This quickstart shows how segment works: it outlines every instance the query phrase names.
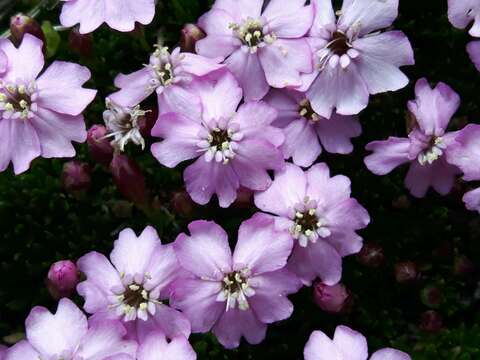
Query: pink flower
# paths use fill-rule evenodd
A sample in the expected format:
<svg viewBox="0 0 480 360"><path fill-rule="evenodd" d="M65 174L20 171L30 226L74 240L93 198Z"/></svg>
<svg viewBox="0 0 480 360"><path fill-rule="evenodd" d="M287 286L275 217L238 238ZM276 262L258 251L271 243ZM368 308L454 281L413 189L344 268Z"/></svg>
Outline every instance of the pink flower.
<svg viewBox="0 0 480 360"><path fill-rule="evenodd" d="M467 51L471 60L475 66L478 71L480 71L480 41L473 41L467 44Z"/></svg>
<svg viewBox="0 0 480 360"><path fill-rule="evenodd" d="M480 180L480 125L471 124L466 126L456 138L447 155L448 162L458 167L464 174L463 179L467 181L475 181ZM470 191L465 194L463 199L468 209L480 212L480 188Z"/></svg>
<svg viewBox="0 0 480 360"><path fill-rule="evenodd" d="M366 339L362 334L342 325L336 328L334 336L332 340L321 331L315 331L311 334L310 338L305 347L304 352L304 359L307 360L367 360L368 356L368 348ZM369 360L411 360L409 355L401 351L389 348L385 348L373 353Z"/></svg>
<svg viewBox="0 0 480 360"><path fill-rule="evenodd" d="M206 38L198 41L196 45L197 53L208 57L224 59L229 69L236 77L243 88L246 100L261 100L267 93L270 86L277 88L296 87L303 85L301 74L311 73L313 68L311 51L304 37L310 28L313 20L313 9L311 5L305 6L305 0L270 0L262 13L263 0L217 0L210 11L199 19L199 24L207 34Z"/></svg>
<svg viewBox="0 0 480 360"><path fill-rule="evenodd" d="M96 252L91 252L79 259L77 265L80 271L84 273L87 279L77 286L78 293L85 298L84 309L89 313L94 314L93 318L102 320L110 318L122 320L128 331L129 338L136 339L141 339L151 331L161 331L171 338L178 335L190 336L190 325L187 319L179 312L162 303L161 300L168 299L170 285L178 274L179 268L172 245L162 245L155 229L148 225L138 238L131 229L126 229L120 232L119 239L115 241L113 250L110 256L111 264L105 256Z"/></svg>
<svg viewBox="0 0 480 360"><path fill-rule="evenodd" d="M174 49L171 55L167 48L158 48L150 57L149 64L142 69L128 75L120 74L115 79L115 86L121 89L108 97L118 105L134 107L156 91L161 105L162 101L171 102L178 98L183 98L187 95L185 89L195 77L202 77L225 66L218 64L218 60L208 59L198 55L190 53L181 53L179 48Z"/></svg>
<svg viewBox="0 0 480 360"><path fill-rule="evenodd" d="M125 329L120 322L111 320L100 322L87 321L86 317L70 299L63 298L58 305L57 312L53 314L43 307L34 307L26 320L26 340L21 341L10 348L7 352L4 360L27 360L50 359L116 360L127 359L135 356L137 347L136 342L123 340L126 333Z"/></svg>
<svg viewBox="0 0 480 360"><path fill-rule="evenodd" d="M447 162L447 156L458 132L446 132L449 121L460 105L460 97L447 84L439 83L433 90L429 85L425 78L418 80L415 87L416 99L408 102L408 108L416 119L417 125L409 134L407 138L392 137L384 141L375 141L368 144L366 149L374 152L365 158L365 163L369 170L378 176L387 174L400 165L406 163L410 163L410 167L405 180L405 184L413 196L421 198L425 196L429 187L433 187L438 193L444 195L450 192L459 169Z"/></svg>
<svg viewBox="0 0 480 360"><path fill-rule="evenodd" d="M238 348L242 335L250 344L259 344L265 337L268 324L288 318L293 311L293 305L285 295L297 292L301 285L297 278L284 268L291 251L293 243L288 234L274 230L274 221L260 214L242 223L239 229L237 244L232 256L226 232L214 222L196 221L189 224L190 235L180 233L174 244L176 255L182 267L190 273L188 277L178 280L173 286L172 305L181 309L190 320L193 332L207 332L212 329L220 343L227 348Z"/></svg>
<svg viewBox="0 0 480 360"><path fill-rule="evenodd" d="M266 191L255 193L255 204L261 210L275 215L276 226L283 230L293 239L297 240L291 257L288 266L307 286L318 276L326 285L333 285L340 281L342 269L342 257L359 252L362 246L362 238L356 234L356 230L366 227L370 221L367 211L354 199L350 197L350 181L347 177L340 175L330 177L330 173L327 165L323 163L315 165L305 172L298 166L291 164L287 164L286 169L275 173L275 179L270 187Z"/></svg>
<svg viewBox="0 0 480 360"><path fill-rule="evenodd" d="M4 360L8 349L9 348L3 345L0 345L0 360Z"/></svg>
<svg viewBox="0 0 480 360"><path fill-rule="evenodd" d="M353 116L343 116L334 113L330 119L322 117L314 112L309 101L304 94L296 91L288 90L278 90L274 89L265 97L265 102L272 106L278 111L279 115L274 124L283 129L285 134L285 141L282 147L285 159L292 158L294 163L299 166L310 167L322 152L322 145L327 152L345 154L353 152L353 146L350 139L361 135L361 126L357 118Z"/></svg>
<svg viewBox="0 0 480 360"><path fill-rule="evenodd" d="M165 360L196 360L197 356L186 338L182 336L178 336L174 338L168 343L164 334L160 332L152 332L143 340L138 350L136 360L156 360L160 359Z"/></svg>
<svg viewBox="0 0 480 360"><path fill-rule="evenodd" d="M167 113L161 115L152 131L152 135L164 138L162 142L154 144L151 149L153 154L161 164L172 168L184 160L198 159L184 171L184 176L187 190L194 201L202 205L208 203L213 194L217 195L221 207L228 207L235 199L240 186L253 190L265 190L272 183L267 171L271 169L278 170L284 167L283 155L279 147L284 142L284 136L281 130L270 125L277 117L277 111L263 102L247 102L238 107L242 99L242 92L232 75L224 71L220 76L192 84L192 93L187 97L178 98L166 104L164 109Z"/></svg>
<svg viewBox="0 0 480 360"><path fill-rule="evenodd" d="M112 28L119 31L126 32L134 30L136 21L146 26L153 20L155 12L155 0L137 0L133 1L127 0L61 0L65 2L60 17L60 21L63 26L70 27L80 23L79 32L82 34L89 33L95 30L103 23L105 23Z"/></svg>
<svg viewBox="0 0 480 360"><path fill-rule="evenodd" d="M469 31L470 35L476 37L480 37L480 3L475 0L448 0L448 17L453 26L460 29L465 29L473 20L474 24Z"/></svg>
<svg viewBox="0 0 480 360"><path fill-rule="evenodd" d="M4 171L11 161L14 167L15 174L20 174L28 169L32 160L39 156L46 158L71 157L75 156L75 150L70 141L83 142L88 138L82 113L95 96L97 91L82 88L83 84L90 78L90 71L85 67L67 62L55 61L38 77L44 65L44 57L42 51L42 42L30 34L26 34L19 48L15 48L9 40L4 39L0 40L0 53L6 54L8 65L6 72L0 76L0 171Z"/></svg>
<svg viewBox="0 0 480 360"><path fill-rule="evenodd" d="M62 260L56 262L52 264L48 272L47 279L47 287L51 295L57 300L63 297L68 297L72 295L75 291L75 289L79 281L79 277L78 270L76 266L72 261L68 260Z"/></svg>
<svg viewBox="0 0 480 360"><path fill-rule="evenodd" d="M376 32L392 25L398 14L398 0L344 0L338 20L330 0L312 0L316 13L309 40L314 53L315 70L313 74L304 76L305 85L301 90L308 90L307 95L315 112L328 119L335 108L338 114L346 115L357 114L368 105L369 95L398 90L408 85L408 78L399 70L399 66L414 65L413 51L407 37L400 31Z"/></svg>

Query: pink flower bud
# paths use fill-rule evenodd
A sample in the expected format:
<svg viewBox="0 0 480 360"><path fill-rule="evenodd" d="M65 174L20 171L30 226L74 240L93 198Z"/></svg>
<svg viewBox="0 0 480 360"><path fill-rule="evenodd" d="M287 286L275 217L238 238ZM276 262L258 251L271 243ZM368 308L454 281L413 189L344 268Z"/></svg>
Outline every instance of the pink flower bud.
<svg viewBox="0 0 480 360"><path fill-rule="evenodd" d="M237 197L235 201L232 205L232 207L239 209L247 209L252 208L253 204L253 191L249 189L242 187L241 186L237 193Z"/></svg>
<svg viewBox="0 0 480 360"><path fill-rule="evenodd" d="M24 34L28 33L35 36L41 40L45 43L45 39L44 34L41 27L35 19L26 15L20 13L11 17L10 22L10 30L12 37L13 42L18 46L22 41Z"/></svg>
<svg viewBox="0 0 480 360"><path fill-rule="evenodd" d="M113 180L117 187L124 197L136 204L137 206L142 207L146 206L147 202L147 191L144 177L138 165L134 160L123 154L115 154L110 165L110 170L113 176Z"/></svg>
<svg viewBox="0 0 480 360"><path fill-rule="evenodd" d="M465 256L461 255L456 258L454 262L454 274L458 276L463 276L468 275L475 271L475 266L473 262Z"/></svg>
<svg viewBox="0 0 480 360"><path fill-rule="evenodd" d="M349 290L342 284L338 284L331 286L319 282L314 285L314 302L323 310L330 313L335 313L346 312L351 309L353 299Z"/></svg>
<svg viewBox="0 0 480 360"><path fill-rule="evenodd" d="M156 107L145 108L145 115L138 118L138 127L142 136L142 137L147 138L151 136L151 131L158 117L158 112L156 108Z"/></svg>
<svg viewBox="0 0 480 360"><path fill-rule="evenodd" d="M357 255L357 260L363 265L368 267L375 268L380 267L384 263L385 259L383 248L376 244L372 242L365 242L361 250Z"/></svg>
<svg viewBox="0 0 480 360"><path fill-rule="evenodd" d="M53 298L57 300L61 298L71 296L74 292L77 285L79 281L79 275L78 270L76 266L72 261L68 260L63 260L53 263L49 270L47 278L47 287L50 294Z"/></svg>
<svg viewBox="0 0 480 360"><path fill-rule="evenodd" d="M428 286L421 290L421 299L424 305L425 305L431 308L438 308L443 301L444 300L443 293L437 286Z"/></svg>
<svg viewBox="0 0 480 360"><path fill-rule="evenodd" d="M62 188L67 192L71 194L77 194L86 192L90 187L91 183L90 168L88 164L79 162L74 160L75 161L70 161L64 164L63 170L61 176L61 180Z"/></svg>
<svg viewBox="0 0 480 360"><path fill-rule="evenodd" d="M88 132L87 141L89 149L90 155L95 161L103 165L108 166L112 159L114 150L109 140L105 138L107 131L104 125L93 125Z"/></svg>
<svg viewBox="0 0 480 360"><path fill-rule="evenodd" d="M91 33L87 34L80 34L77 27L75 27L70 31L69 38L69 44L70 48L76 53L83 57L88 58L92 57L93 49L93 37Z"/></svg>
<svg viewBox="0 0 480 360"><path fill-rule="evenodd" d="M443 320L441 316L438 312L431 310L425 312L421 314L419 328L424 331L427 332L431 333L435 333L441 330L443 325Z"/></svg>
<svg viewBox="0 0 480 360"><path fill-rule="evenodd" d="M191 217L195 210L196 205L193 201L190 196L187 192L183 190L184 191L178 191L173 193L170 203L172 208L175 212L181 216L186 217L186 218Z"/></svg>
<svg viewBox="0 0 480 360"><path fill-rule="evenodd" d="M183 52L188 52L195 53L195 46L197 41L201 39L205 38L206 34L195 24L186 24L181 31L180 46Z"/></svg>
<svg viewBox="0 0 480 360"><path fill-rule="evenodd" d="M419 275L417 266L414 262L410 261L406 261L404 262L400 262L395 265L395 277L397 282L401 284L409 284L413 283L417 280Z"/></svg>

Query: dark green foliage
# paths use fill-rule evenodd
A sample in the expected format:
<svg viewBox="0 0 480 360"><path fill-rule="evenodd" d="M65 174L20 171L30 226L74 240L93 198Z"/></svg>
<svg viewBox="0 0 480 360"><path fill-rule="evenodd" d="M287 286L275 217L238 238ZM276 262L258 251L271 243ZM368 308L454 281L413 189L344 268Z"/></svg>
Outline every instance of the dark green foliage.
<svg viewBox="0 0 480 360"><path fill-rule="evenodd" d="M348 156L323 156L319 159L328 163L334 174L346 174L353 182L353 194L370 212L372 223L362 234L366 240L376 242L385 249L386 262L381 268L369 269L359 264L354 257L345 258L343 282L355 295L356 304L351 314L338 316L325 314L312 303L312 288L305 288L293 297L295 312L289 320L270 326L266 341L255 347L245 343L236 351L225 351L211 335L193 335L192 342L201 359L219 360L224 359L301 359L304 345L313 329L321 329L331 336L336 325L345 324L367 335L371 350L390 345L411 353L415 360L432 359L471 360L480 358L478 272L465 276L454 275L454 264L456 256L465 255L478 265L480 253L480 221L477 214L465 210L460 196L469 186L459 182L454 192L444 198L430 192L427 198L418 200L408 197L407 206L398 206L398 198L407 194L403 184L404 169L385 177L377 177L368 172L363 164L364 145L372 140L405 135L405 103L413 97L413 85L418 78L425 76L432 82L445 81L461 95L462 104L451 129L457 128L465 121L478 122L480 113L478 94L480 75L473 67L464 49L470 37L465 32L454 29L447 21L447 0L402 0L396 28L406 32L414 47L417 66L404 69L412 81L408 87L400 91L373 97L370 106L360 116L364 130L363 135L355 141L355 153ZM161 167L149 153L130 148L131 155L137 160L145 173L155 206L146 213L134 208L130 214L120 214L117 209L122 197L114 187L109 172L97 165L94 169L91 190L79 200L62 192L58 181L64 160L34 160L32 170L16 178L10 169L0 175L0 331L2 337L23 330L23 321L33 305L56 306L43 285L50 263L65 258L75 259L92 249L108 254L119 230L129 226L139 231L148 224L155 225L164 241L171 242L179 232L185 231L189 220L174 213L170 204L172 193L182 188L181 169L171 170ZM209 1L191 0L166 0L158 6L155 23L134 35L119 33L104 27L94 33L94 58L82 59L68 48L68 31L59 32L60 44L48 44L47 49L56 53L48 60L59 59L82 63L90 68L93 75L88 86L99 89L99 94L86 113L87 124L101 123L104 97L113 91L113 79L117 73L136 70L145 62L158 34L172 47L177 43L182 24L193 21L207 9ZM226 228L235 240L238 224L252 214L254 210L222 209L212 205L196 209L194 218L213 219ZM395 282L393 270L396 261L416 261L422 273L414 285L400 285ZM418 328L420 317L431 305L444 319L444 330L432 335ZM37 20L58 24L59 7L41 10ZM28 11L35 6L36 1L17 1L11 11ZM430 287L439 288L441 295L433 304L424 297ZM85 145L77 145L79 158L94 165L88 157ZM2 18L2 28L7 29L8 19ZM48 34L46 39L55 39L57 34ZM52 29L45 22L44 29Z"/></svg>

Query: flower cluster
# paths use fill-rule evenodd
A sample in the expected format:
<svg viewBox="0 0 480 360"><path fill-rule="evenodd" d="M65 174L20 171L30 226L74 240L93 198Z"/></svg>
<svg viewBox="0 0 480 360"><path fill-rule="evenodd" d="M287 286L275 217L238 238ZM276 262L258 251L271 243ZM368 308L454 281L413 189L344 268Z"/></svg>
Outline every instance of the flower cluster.
<svg viewBox="0 0 480 360"><path fill-rule="evenodd" d="M361 135L362 129L357 116L368 104L370 95L399 90L410 82L400 67L414 64L413 49L402 31L389 30L398 14L398 0L345 0L337 13L330 0L216 0L211 10L199 19L200 32L193 53L158 45L145 66L134 73L117 75L113 84L119 89L105 99L104 126L96 125L87 133L82 114L97 92L82 87L91 75L83 66L56 61L41 74L44 63L41 41L27 33L18 49L8 40L0 40L0 171L5 170L12 161L16 175L27 170L35 157L71 157L76 154L71 142L88 142L93 158L103 165L109 165L115 182L124 195L141 207L148 203L144 178L132 160L122 153L131 142L145 150L147 143L154 158L168 169L188 161L182 177L192 201L205 206L215 195L221 208L233 205L241 189L253 192L254 204L260 211L240 225L233 252L226 231L213 221L195 220L170 244L163 244L154 228L149 226L138 237L130 228L120 232L109 258L93 250L76 261L56 264L49 275L49 290L60 300L55 315L40 306L33 309L26 321L26 339L6 350L5 360L63 359L110 360L196 359L188 340L191 333L212 332L225 348L237 348L244 337L249 344L258 344L266 337L267 325L289 318L295 309L288 297L319 278L323 287L338 285L342 278L342 258L360 252L364 243L358 232L371 223L367 210L351 196L351 180L343 175L331 175L328 164L317 162L322 150L343 155L353 151L352 139ZM460 96L442 82L432 89L426 79L419 79L415 87L416 98L407 104L413 121L407 137L392 137L367 144L366 168L380 176L405 163L410 165L404 184L415 197L424 197L431 186L441 195L450 192L457 176L463 172L465 180L480 180L480 125L470 125L459 131L448 131L448 124L460 104ZM80 24L80 33L92 32L104 22L118 31L132 31L136 22L151 23L155 9L154 0L64 0L60 21L65 27ZM369 358L365 337L340 325L331 341L323 332L314 332L305 349L305 360ZM455 26L463 28L474 18L471 34L479 37L478 6L470 1L450 0L448 17ZM74 161L64 168L64 187L72 191L90 186L89 170ZM392 349L383 349L371 355L371 360L408 360L408 354ZM465 194L467 208L480 211L480 188ZM145 104L152 95L156 96L157 120L150 127L145 117L155 112ZM75 286L88 317L67 298ZM467 46L474 62L480 64L478 42ZM329 311L340 311L340 304L321 305ZM138 175L139 180L133 187L128 179ZM85 177L80 185L71 178ZM76 267L83 275L80 283Z"/></svg>

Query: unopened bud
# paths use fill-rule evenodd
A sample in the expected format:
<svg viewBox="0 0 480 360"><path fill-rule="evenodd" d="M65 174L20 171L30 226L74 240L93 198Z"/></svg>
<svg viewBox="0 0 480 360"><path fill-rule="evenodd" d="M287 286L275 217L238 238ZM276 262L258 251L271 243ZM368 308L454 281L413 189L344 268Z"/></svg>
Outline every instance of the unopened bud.
<svg viewBox="0 0 480 360"><path fill-rule="evenodd" d="M384 264L385 258L384 252L382 247L372 242L366 242L360 251L357 255L357 260L363 265L368 267L375 268L379 267Z"/></svg>
<svg viewBox="0 0 480 360"><path fill-rule="evenodd" d="M81 34L76 26L70 30L68 42L70 49L79 55L86 58L90 58L93 53L93 37L91 33L87 34Z"/></svg>
<svg viewBox="0 0 480 360"><path fill-rule="evenodd" d="M349 290L342 284L338 284L331 286L318 282L314 286L314 302L324 311L331 313L341 313L348 312L351 308L353 304L353 298Z"/></svg>
<svg viewBox="0 0 480 360"><path fill-rule="evenodd" d="M75 161L70 161L64 164L61 176L61 180L62 188L67 192L71 194L78 194L85 193L90 188L91 182L90 168L88 164L77 161L73 160Z"/></svg>
<svg viewBox="0 0 480 360"><path fill-rule="evenodd" d="M204 39L206 35L196 24L186 24L181 31L180 46L183 52L188 52L195 53L195 46L198 40Z"/></svg>
<svg viewBox="0 0 480 360"><path fill-rule="evenodd" d="M191 217L195 210L196 205L191 198L189 194L185 191L173 192L170 203L172 208L175 212L181 216L186 218Z"/></svg>
<svg viewBox="0 0 480 360"><path fill-rule="evenodd" d="M47 278L47 287L49 292L53 298L57 300L61 298L71 296L74 292L77 285L79 281L79 275L78 270L76 266L72 261L68 260L63 260L53 263L49 270Z"/></svg>
<svg viewBox="0 0 480 360"><path fill-rule="evenodd" d="M36 37L41 40L45 43L45 37L40 25L35 19L26 15L19 13L19 14L12 16L10 20L10 30L12 37L13 42L17 45L21 43L25 34L28 33Z"/></svg>
<svg viewBox="0 0 480 360"><path fill-rule="evenodd" d="M428 286L424 288L421 292L421 299L424 305L425 305L432 308L438 308L443 301L443 294L441 290L436 286L431 285L433 286Z"/></svg>
<svg viewBox="0 0 480 360"><path fill-rule="evenodd" d="M406 261L404 262L400 262L395 265L395 277L397 282L401 284L409 284L413 283L417 280L419 275L417 266L414 262L410 261Z"/></svg>
<svg viewBox="0 0 480 360"><path fill-rule="evenodd" d="M145 108L145 115L138 118L138 127L141 134L143 138L149 138L151 135L151 131L158 117L158 112L156 107L151 107L149 108Z"/></svg>
<svg viewBox="0 0 480 360"><path fill-rule="evenodd" d="M422 314L420 318L419 328L424 331L427 332L433 333L437 332L441 330L443 325L443 321L441 315L437 312L433 310L430 310L423 313Z"/></svg>
<svg viewBox="0 0 480 360"><path fill-rule="evenodd" d="M140 207L144 207L147 203L147 191L145 182L145 178L140 168L134 160L123 154L115 154L110 165L110 170L113 176L113 180L117 187L124 197L131 201Z"/></svg>
<svg viewBox="0 0 480 360"><path fill-rule="evenodd" d="M107 133L107 129L102 125L94 125L88 130L87 141L90 155L92 159L101 164L107 166L109 165L112 159L114 150L111 144L109 139L105 138Z"/></svg>
<svg viewBox="0 0 480 360"><path fill-rule="evenodd" d="M463 276L468 275L475 271L475 266L473 262L470 259L463 255L461 255L456 258L454 262L454 274L458 276Z"/></svg>

